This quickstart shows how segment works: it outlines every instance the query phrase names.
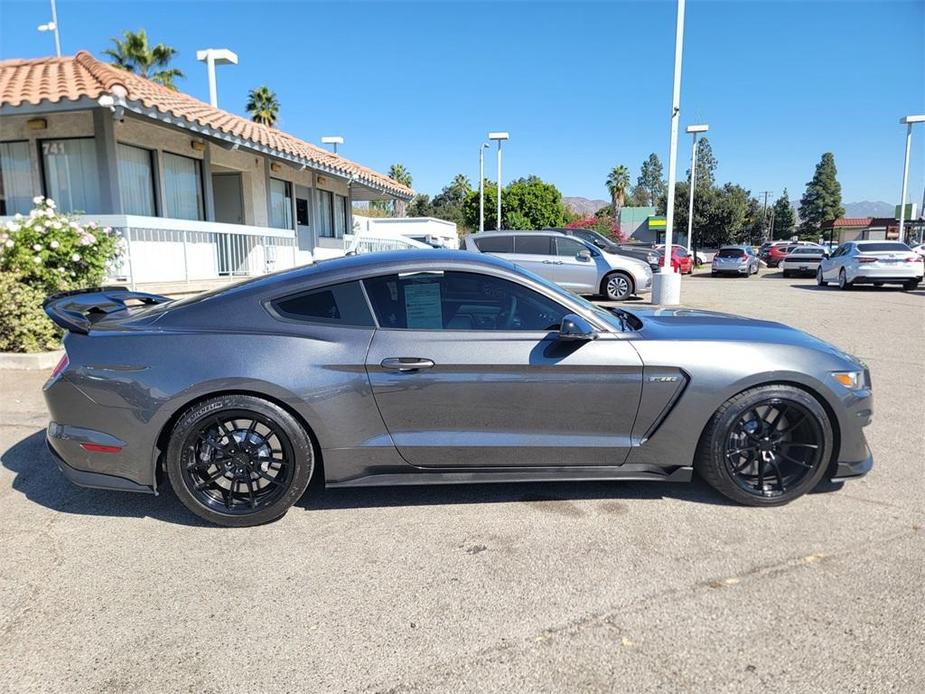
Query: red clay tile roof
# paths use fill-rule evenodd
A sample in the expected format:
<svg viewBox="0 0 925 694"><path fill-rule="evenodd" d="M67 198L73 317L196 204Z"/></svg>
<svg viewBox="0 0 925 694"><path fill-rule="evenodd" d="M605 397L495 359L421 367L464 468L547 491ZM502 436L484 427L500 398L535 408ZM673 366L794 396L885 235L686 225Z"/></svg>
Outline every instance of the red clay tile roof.
<svg viewBox="0 0 925 694"><path fill-rule="evenodd" d="M260 149L269 149L346 176L399 197L411 199L413 190L382 174L283 132L214 107L179 91L174 91L139 76L98 60L85 50L71 57L0 61L0 106L38 105L44 101L55 103L65 100L96 99L107 94L123 99L130 110L149 109L174 116L248 142Z"/></svg>
<svg viewBox="0 0 925 694"><path fill-rule="evenodd" d="M835 219L832 223L832 227L866 227L871 224L872 218L867 217L863 218L841 218Z"/></svg>

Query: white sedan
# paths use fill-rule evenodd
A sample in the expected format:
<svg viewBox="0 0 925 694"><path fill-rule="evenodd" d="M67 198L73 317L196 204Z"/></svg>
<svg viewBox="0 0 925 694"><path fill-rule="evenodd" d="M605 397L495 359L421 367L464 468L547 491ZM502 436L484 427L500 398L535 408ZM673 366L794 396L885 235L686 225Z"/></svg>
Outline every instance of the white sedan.
<svg viewBox="0 0 925 694"><path fill-rule="evenodd" d="M795 274L816 274L821 262L827 255L825 251L821 246L809 245L795 246L781 261L779 265L784 277L788 277Z"/></svg>
<svg viewBox="0 0 925 694"><path fill-rule="evenodd" d="M830 282L836 282L840 289L847 289L856 284L872 284L877 287L886 284L901 284L907 290L914 290L922 280L925 273L925 258L916 253L907 244L896 241L868 241L862 240L843 243L830 258L823 259L818 268L816 276L818 285L825 286Z"/></svg>

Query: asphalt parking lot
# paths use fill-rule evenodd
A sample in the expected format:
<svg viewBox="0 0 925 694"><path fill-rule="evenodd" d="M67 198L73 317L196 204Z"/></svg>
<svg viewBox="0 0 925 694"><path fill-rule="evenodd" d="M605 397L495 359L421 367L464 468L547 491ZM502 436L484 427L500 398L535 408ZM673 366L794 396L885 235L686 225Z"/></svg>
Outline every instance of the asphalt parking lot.
<svg viewBox="0 0 925 694"><path fill-rule="evenodd" d="M925 455L925 291L816 289L813 280L786 279L765 269L759 277L726 279L697 275L683 279L684 304L789 322L862 357L871 367L877 413L867 435L876 460L873 473L838 490L811 494L786 507L762 510L729 505L700 481L687 485L628 483L537 484L323 491L318 485L278 523L235 531L206 526L186 511L168 490L158 497L79 489L64 481L43 448L42 372L0 372L0 690L73 692L474 691L925 691Z"/></svg>

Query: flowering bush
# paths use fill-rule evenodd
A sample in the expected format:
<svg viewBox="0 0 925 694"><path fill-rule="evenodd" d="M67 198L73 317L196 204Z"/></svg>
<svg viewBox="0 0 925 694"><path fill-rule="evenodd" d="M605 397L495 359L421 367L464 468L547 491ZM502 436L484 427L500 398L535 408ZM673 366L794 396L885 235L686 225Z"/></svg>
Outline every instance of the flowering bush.
<svg viewBox="0 0 925 694"><path fill-rule="evenodd" d="M612 216L591 216L575 220L568 224L566 228L591 229L619 243L625 242L625 238Z"/></svg>
<svg viewBox="0 0 925 694"><path fill-rule="evenodd" d="M96 223L82 224L72 217L59 213L53 200L40 196L33 199L35 205L27 217L19 214L0 228L0 271L4 279L3 302L10 303L10 287L23 285L11 302L20 304L17 311L5 310L0 312L0 351L35 351L49 348L49 335L57 337L58 331L42 311L41 303L47 295L60 291L101 285L107 271L124 251L125 243L122 237L108 228L99 227Z"/></svg>
<svg viewBox="0 0 925 694"><path fill-rule="evenodd" d="M94 222L84 225L57 211L53 200L40 196L33 199L35 206L27 216L17 215L0 230L0 270L17 274L21 281L50 293L63 290L99 285L105 277L107 269L124 251L124 239L110 229L100 227Z"/></svg>

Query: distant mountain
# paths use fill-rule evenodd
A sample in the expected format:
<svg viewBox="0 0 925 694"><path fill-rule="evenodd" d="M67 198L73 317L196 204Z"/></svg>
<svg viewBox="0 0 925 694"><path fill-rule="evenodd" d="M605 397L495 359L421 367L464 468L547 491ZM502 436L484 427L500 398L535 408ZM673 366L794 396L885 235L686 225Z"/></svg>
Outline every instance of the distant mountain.
<svg viewBox="0 0 925 694"><path fill-rule="evenodd" d="M584 217L594 215L600 209L610 204L607 200L594 200L581 197L563 197L563 202L571 211Z"/></svg>
<svg viewBox="0 0 925 694"><path fill-rule="evenodd" d="M893 217L895 210L895 205L881 201L860 201L862 202L844 203L845 213L845 217Z"/></svg>

